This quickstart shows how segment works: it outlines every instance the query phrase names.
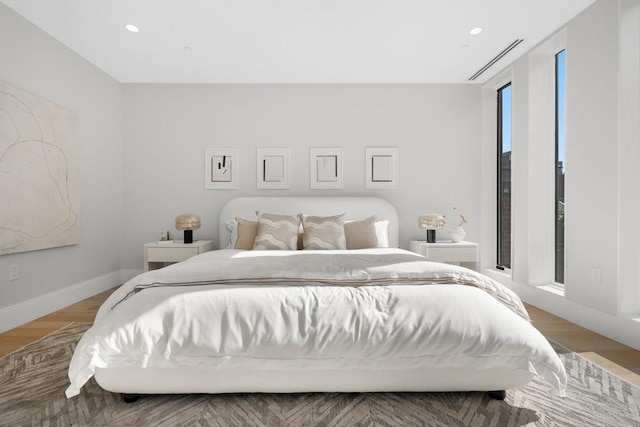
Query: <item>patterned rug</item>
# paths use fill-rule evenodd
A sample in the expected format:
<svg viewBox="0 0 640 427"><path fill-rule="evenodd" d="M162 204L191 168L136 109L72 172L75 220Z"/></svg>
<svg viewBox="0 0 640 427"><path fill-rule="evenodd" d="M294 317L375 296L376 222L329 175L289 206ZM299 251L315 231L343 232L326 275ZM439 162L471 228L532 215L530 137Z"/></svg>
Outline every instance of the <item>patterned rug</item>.
<svg viewBox="0 0 640 427"><path fill-rule="evenodd" d="M68 385L67 372L68 364L75 345L89 324L72 324L42 339L0 359L0 425L111 426L302 426L581 426L640 426L640 389L619 378L577 354L558 346L557 350L564 362L569 376L568 398L549 397L547 385L536 379L521 390L509 390L504 401L493 400L482 392L442 393L312 393L288 394L173 395L148 396L127 405L119 395L103 391L93 380L83 388L80 396L67 400L63 392Z"/></svg>

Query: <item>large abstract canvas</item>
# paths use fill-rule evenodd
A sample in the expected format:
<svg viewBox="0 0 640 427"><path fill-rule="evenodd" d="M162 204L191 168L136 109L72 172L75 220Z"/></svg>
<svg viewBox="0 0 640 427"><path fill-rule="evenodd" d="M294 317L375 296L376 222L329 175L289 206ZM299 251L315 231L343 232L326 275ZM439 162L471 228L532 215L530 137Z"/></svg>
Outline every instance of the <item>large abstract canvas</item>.
<svg viewBox="0 0 640 427"><path fill-rule="evenodd" d="M80 193L78 147L78 116L73 111L0 81L0 255L78 244L79 240L79 197Z"/></svg>

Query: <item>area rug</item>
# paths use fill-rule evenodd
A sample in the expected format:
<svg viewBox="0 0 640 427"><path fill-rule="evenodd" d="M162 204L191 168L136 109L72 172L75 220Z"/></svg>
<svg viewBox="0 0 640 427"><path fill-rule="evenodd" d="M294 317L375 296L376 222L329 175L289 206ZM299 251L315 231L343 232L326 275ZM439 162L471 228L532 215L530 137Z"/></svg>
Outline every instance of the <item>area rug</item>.
<svg viewBox="0 0 640 427"><path fill-rule="evenodd" d="M509 390L504 401L492 400L483 392L440 393L311 393L287 394L172 395L149 396L132 403L125 403L120 395L103 391L93 380L83 388L80 395L68 400L63 393L68 385L67 370L72 353L79 338L89 328L89 324L72 324L42 339L0 359L0 425L13 426L31 425L44 426L298 426L514 426L640 426L640 389L584 358L559 346L555 347L564 362L569 378L567 398L551 397L546 384L536 379L521 390Z"/></svg>

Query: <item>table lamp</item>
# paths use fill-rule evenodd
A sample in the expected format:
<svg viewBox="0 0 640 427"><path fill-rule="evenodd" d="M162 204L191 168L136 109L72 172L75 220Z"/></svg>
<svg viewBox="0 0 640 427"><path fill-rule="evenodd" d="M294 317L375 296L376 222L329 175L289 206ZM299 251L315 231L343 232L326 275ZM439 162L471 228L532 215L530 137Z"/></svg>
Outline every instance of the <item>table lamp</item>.
<svg viewBox="0 0 640 427"><path fill-rule="evenodd" d="M439 214L424 214L419 216L419 228L426 229L426 242L431 243L435 243L436 239L436 230L444 227L444 216Z"/></svg>
<svg viewBox="0 0 640 427"><path fill-rule="evenodd" d="M187 244L193 243L193 231L191 230L199 229L201 225L201 220L199 216L194 214L182 214L177 216L175 222L176 229L184 231L184 243Z"/></svg>

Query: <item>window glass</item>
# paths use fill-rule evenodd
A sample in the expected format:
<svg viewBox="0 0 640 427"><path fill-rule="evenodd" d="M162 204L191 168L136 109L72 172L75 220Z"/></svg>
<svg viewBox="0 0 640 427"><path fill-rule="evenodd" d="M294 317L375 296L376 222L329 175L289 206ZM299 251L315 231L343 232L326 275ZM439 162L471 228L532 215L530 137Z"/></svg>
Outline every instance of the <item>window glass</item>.
<svg viewBox="0 0 640 427"><path fill-rule="evenodd" d="M556 148L556 154L555 163L556 167L555 180L555 281L558 283L564 283L564 257L565 201L565 137L566 133L565 124L565 103L566 75L565 71L566 59L565 49L555 55L555 90L555 104L556 118L555 122Z"/></svg>
<svg viewBox="0 0 640 427"><path fill-rule="evenodd" d="M498 127L497 131L498 137L498 158L497 201L498 205L497 224L497 269L511 268L511 193L512 189L511 182L511 157L512 143L511 138L512 134L511 127L512 122L511 118L512 112L512 93L511 82L498 90Z"/></svg>

